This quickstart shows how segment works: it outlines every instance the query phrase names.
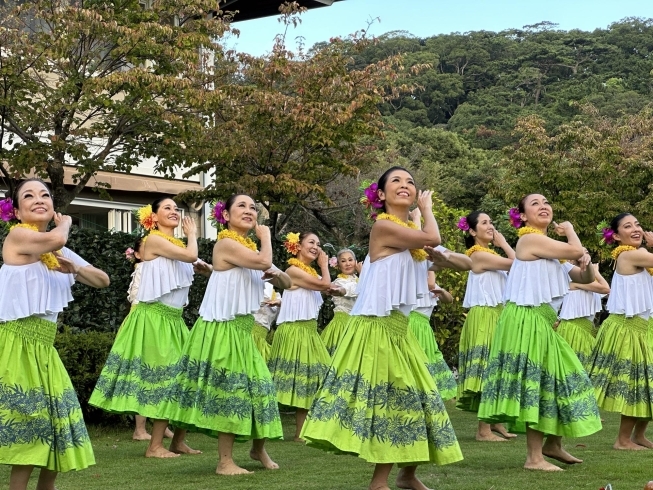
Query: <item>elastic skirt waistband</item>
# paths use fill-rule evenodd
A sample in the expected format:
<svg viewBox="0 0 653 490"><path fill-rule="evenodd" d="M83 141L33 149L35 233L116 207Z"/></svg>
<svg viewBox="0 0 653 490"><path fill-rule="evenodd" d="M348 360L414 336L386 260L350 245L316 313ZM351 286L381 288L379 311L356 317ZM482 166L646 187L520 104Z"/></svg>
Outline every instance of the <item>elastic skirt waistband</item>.
<svg viewBox="0 0 653 490"><path fill-rule="evenodd" d="M133 311L140 311L157 314L162 316L167 317L172 320L176 320L182 317L183 309L170 306L164 304L160 302L147 303L139 302L133 309Z"/></svg>
<svg viewBox="0 0 653 490"><path fill-rule="evenodd" d="M0 323L0 330L8 331L27 340L41 343L50 346L54 344L57 328L57 323L32 316L26 318Z"/></svg>

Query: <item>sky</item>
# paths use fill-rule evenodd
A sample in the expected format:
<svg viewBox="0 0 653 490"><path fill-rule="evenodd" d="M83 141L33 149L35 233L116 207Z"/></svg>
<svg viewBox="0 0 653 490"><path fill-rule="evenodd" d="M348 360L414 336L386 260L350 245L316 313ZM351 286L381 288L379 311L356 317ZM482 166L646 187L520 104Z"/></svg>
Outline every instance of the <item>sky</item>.
<svg viewBox="0 0 653 490"><path fill-rule="evenodd" d="M377 36L390 31L403 30L419 37L427 37L438 34L479 30L498 31L510 28L518 28L544 21L558 23L560 29L568 30L576 28L589 31L599 28L605 28L611 23L627 17L653 18L653 0L547 0L543 1L523 0L343 0L328 7L315 9L302 15L302 25L291 31L289 37L289 47L295 44L295 38L302 35L306 47L333 37L342 37L366 27L369 19L380 18L380 22L373 25L370 32ZM255 55L261 55L270 51L275 35L281 32L283 27L275 17L233 23L241 33L239 38L227 40L226 46Z"/></svg>

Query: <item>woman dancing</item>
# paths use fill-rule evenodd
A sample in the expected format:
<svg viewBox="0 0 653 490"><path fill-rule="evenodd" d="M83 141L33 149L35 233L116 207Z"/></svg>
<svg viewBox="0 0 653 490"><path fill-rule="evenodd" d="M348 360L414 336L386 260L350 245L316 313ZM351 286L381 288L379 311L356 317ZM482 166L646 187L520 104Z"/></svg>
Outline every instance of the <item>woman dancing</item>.
<svg viewBox="0 0 653 490"><path fill-rule="evenodd" d="M529 194L520 201L518 210L511 210L511 217L520 229L515 258L506 284L505 298L507 302L498 320L485 375L478 418L487 423L509 422L527 433L527 450L526 469L556 471L562 469L544 460L544 455L569 464L582 462L562 449L562 436L578 437L590 435L602 429L592 386L582 365L570 347L553 329L560 303L568 290L569 278L578 283L586 284L594 281L594 267L588 266L590 260L570 223L564 222L555 226L555 233L568 239L566 243L548 238L545 233L554 216L551 206L542 194ZM559 259L580 260L581 267L563 267ZM544 434L548 436L543 447Z"/></svg>
<svg viewBox="0 0 653 490"><path fill-rule="evenodd" d="M220 232L213 253L213 270L200 309L200 314L183 349L177 388L168 406L170 419L175 426L195 430L218 438L219 462L215 473L223 475L235 475L251 473L233 462L233 442L253 440L250 458L260 461L266 469L278 469L278 465L269 457L264 447L265 439L281 439L283 435L274 386L267 366L256 346L252 334L255 313L263 300L264 278L280 288L290 288L290 277L272 265L272 248L269 228L257 224L257 209L254 201L247 195L232 195L224 205L220 222L227 227ZM261 242L260 252L248 235L253 229Z"/></svg>
<svg viewBox="0 0 653 490"><path fill-rule="evenodd" d="M418 205L424 217L424 226L421 231L408 221L409 208L415 202L417 192L412 175L404 168L394 167L385 172L379 180L375 195L382 212L371 229L370 252L365 261L358 289L359 295L341 345L348 347L336 350L328 375L315 399L302 434L311 446L352 454L376 465L369 490L388 490L388 477L395 462L402 467L397 478L397 487L421 490L427 489L415 474L418 464L435 463L441 465L461 461L462 455L447 413L434 381L426 366L428 360L409 327L408 316L417 302L418 288L423 283L420 294L428 294L425 281L417 277L413 256L425 260L424 246L437 246L440 241L438 226L432 211L432 192L419 192Z"/></svg>
<svg viewBox="0 0 653 490"><path fill-rule="evenodd" d="M357 263L355 255L353 251L349 249L342 249L337 253L337 257L339 273L337 278L332 284L327 293L333 296L333 301L335 305L333 318L322 332L321 336L330 355L333 355L345 331L346 326L349 319L349 314L356 300L357 294L358 277L357 273L360 273L361 264Z"/></svg>
<svg viewBox="0 0 653 490"><path fill-rule="evenodd" d="M189 448L183 440L184 432L176 431L168 451L163 447L163 438L169 423L163 411L174 387L179 370L179 361L183 346L189 334L188 329L182 318L182 310L188 299L188 293L193 280L193 264L198 258L195 222L187 216L182 223L183 231L187 238L187 245L174 237L174 231L180 220L180 213L175 202L168 198L161 198L139 211L139 220L149 233L145 239L141 284L137 295L138 303L129 313L117 335L113 346L90 399L88 403L111 413L137 414L154 420L150 443L145 453L145 457L169 458L178 456L182 453L195 454L200 452Z"/></svg>
<svg viewBox="0 0 653 490"><path fill-rule="evenodd" d="M300 234L289 233L284 244L288 252L295 256L288 261L289 267L286 271L292 281L292 287L285 290L277 322L279 326L274 335L270 358L268 365L277 390L277 398L280 404L296 408L296 423L295 442L301 442L300 433L316 392L323 381L330 362L330 356L317 330L317 319L320 307L323 303L321 292L329 289L331 285L327 255L321 250L318 237L309 231ZM321 271L321 277L310 265L316 258Z"/></svg>
<svg viewBox="0 0 653 490"><path fill-rule="evenodd" d="M651 278L647 269L653 267L653 255L641 246L644 236L649 247L653 242L653 234L643 231L637 219L631 213L622 213L614 218L604 233L607 242L615 242L619 245L611 252L616 265L606 309L611 313L601 326L588 365L589 375L594 385L599 407L607 411L621 413L621 421L614 449L633 450L653 448L653 444L644 434L653 415L653 351L647 335L648 323L653 307L653 293L651 289Z"/></svg>
<svg viewBox="0 0 653 490"><path fill-rule="evenodd" d="M510 270L516 254L500 232L496 230L489 215L480 211L475 211L460 219L458 226L465 234L466 254L471 258L473 265L468 277L463 307L469 309L461 332L459 345L457 401L456 408L467 411L478 412L484 385L483 379L488 363L488 359L497 322L503 307L503 297L507 276L506 271ZM505 429L501 423L492 425L479 420L477 432L475 437L477 441L500 442L516 436ZM490 248L490 243L502 249L507 257L504 258ZM495 435L492 431L498 432L502 437Z"/></svg>
<svg viewBox="0 0 653 490"><path fill-rule="evenodd" d="M37 485L37 490L53 490L57 473L83 469L95 463L91 444L77 397L69 377L53 345L57 327L57 316L73 299L71 288L75 281L97 288L109 286L108 276L65 247L72 221L70 217L55 213L51 194L47 186L39 179L27 179L17 186L11 199L5 199L8 210L3 209L2 220L9 222L16 219L20 222L12 226L4 241L2 252L3 265L0 270L0 343L0 418L2 425L0 443L0 464L12 465L9 490L26 490L34 466L41 469ZM54 218L55 228L48 232L47 227Z"/></svg>

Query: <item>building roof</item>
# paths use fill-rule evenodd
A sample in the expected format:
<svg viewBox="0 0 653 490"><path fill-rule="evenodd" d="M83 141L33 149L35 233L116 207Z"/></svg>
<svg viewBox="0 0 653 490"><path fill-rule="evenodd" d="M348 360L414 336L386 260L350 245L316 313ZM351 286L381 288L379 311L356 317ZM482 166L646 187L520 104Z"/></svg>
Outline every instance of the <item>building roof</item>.
<svg viewBox="0 0 653 490"><path fill-rule="evenodd" d="M260 18L279 15L279 10L282 0L226 0L225 3L221 2L220 9L224 11L238 11L234 18L233 22L238 22ZM296 0L300 6L309 9L313 9L332 5L336 1L342 0Z"/></svg>

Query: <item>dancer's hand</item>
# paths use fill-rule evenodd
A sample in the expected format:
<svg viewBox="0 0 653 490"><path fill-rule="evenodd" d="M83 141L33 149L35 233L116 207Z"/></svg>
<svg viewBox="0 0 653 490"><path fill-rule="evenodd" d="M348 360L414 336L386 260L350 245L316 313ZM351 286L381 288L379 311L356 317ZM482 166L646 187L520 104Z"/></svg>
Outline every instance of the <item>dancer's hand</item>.
<svg viewBox="0 0 653 490"><path fill-rule="evenodd" d="M647 248L652 248L653 246L653 232L649 231L644 231L643 233L644 239L644 243Z"/></svg>
<svg viewBox="0 0 653 490"><path fill-rule="evenodd" d="M328 255L320 248L318 253L317 262L321 269L322 268L328 268Z"/></svg>
<svg viewBox="0 0 653 490"><path fill-rule="evenodd" d="M507 244L507 242L505 238L498 230L494 229L493 232L493 237L492 242L494 246L501 248L505 247Z"/></svg>
<svg viewBox="0 0 653 490"><path fill-rule="evenodd" d="M432 201L433 191L427 190L419 191L418 196L417 202L417 206L419 210L422 215L426 214L428 212L432 213L432 205L433 207Z"/></svg>
<svg viewBox="0 0 653 490"><path fill-rule="evenodd" d="M416 208L409 212L409 219L415 223L419 223L421 218L422 214L419 208Z"/></svg>
<svg viewBox="0 0 653 490"><path fill-rule="evenodd" d="M326 294L333 296L344 296L346 292L345 289L337 285L332 283L330 287L326 292Z"/></svg>
<svg viewBox="0 0 653 490"><path fill-rule="evenodd" d="M569 232L573 232L574 230L573 226L570 222L566 221L559 224L555 222L553 222L554 228L555 233L559 236L563 237L568 236Z"/></svg>
<svg viewBox="0 0 653 490"><path fill-rule="evenodd" d="M576 262L578 262L578 266L583 273L591 263L591 257L587 251L586 249L585 252L583 256Z"/></svg>
<svg viewBox="0 0 653 490"><path fill-rule="evenodd" d="M360 275L361 272L363 267L363 262L357 262L355 268L357 273Z"/></svg>
<svg viewBox="0 0 653 490"><path fill-rule="evenodd" d="M67 258L56 252L54 254L56 257L59 265L55 270L61 273L68 274L77 274L79 271L79 267L71 260Z"/></svg>
<svg viewBox="0 0 653 490"><path fill-rule="evenodd" d="M191 237L191 236L195 237L197 233L197 227L195 221L191 217L187 216L182 219L182 228L183 232L186 237Z"/></svg>
<svg viewBox="0 0 653 490"><path fill-rule="evenodd" d="M210 276L213 270L212 266L209 264L200 259L199 259L194 263L193 264L193 269L195 273L208 277Z"/></svg>
<svg viewBox="0 0 653 490"><path fill-rule="evenodd" d="M72 219L71 217L67 215L63 215L60 213L55 213L53 219L56 227L66 227L70 228L72 224Z"/></svg>
<svg viewBox="0 0 653 490"><path fill-rule="evenodd" d="M262 242L266 241L270 241L270 236L271 236L269 227L268 226L256 224L255 229L255 234L260 241Z"/></svg>

